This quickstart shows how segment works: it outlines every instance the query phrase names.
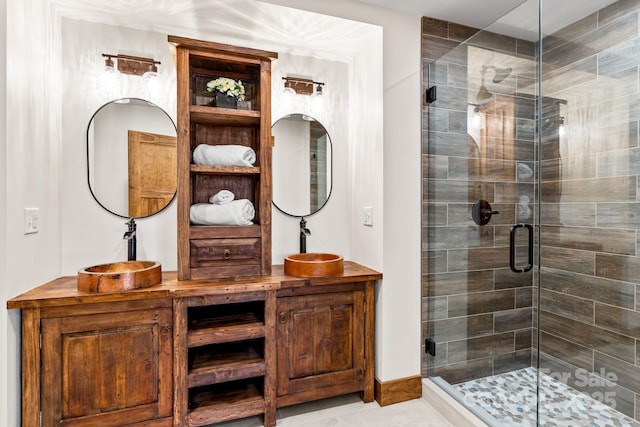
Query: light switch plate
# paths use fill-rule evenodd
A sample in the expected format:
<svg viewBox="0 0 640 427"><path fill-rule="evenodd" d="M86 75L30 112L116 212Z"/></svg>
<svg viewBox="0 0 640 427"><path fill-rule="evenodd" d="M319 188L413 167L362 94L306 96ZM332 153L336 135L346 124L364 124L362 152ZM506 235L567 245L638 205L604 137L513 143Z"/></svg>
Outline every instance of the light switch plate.
<svg viewBox="0 0 640 427"><path fill-rule="evenodd" d="M39 232L39 208L24 208L24 234L31 234Z"/></svg>
<svg viewBox="0 0 640 427"><path fill-rule="evenodd" d="M373 226L373 208L371 207L364 207L363 210L363 216L364 220L363 222L365 226Z"/></svg>

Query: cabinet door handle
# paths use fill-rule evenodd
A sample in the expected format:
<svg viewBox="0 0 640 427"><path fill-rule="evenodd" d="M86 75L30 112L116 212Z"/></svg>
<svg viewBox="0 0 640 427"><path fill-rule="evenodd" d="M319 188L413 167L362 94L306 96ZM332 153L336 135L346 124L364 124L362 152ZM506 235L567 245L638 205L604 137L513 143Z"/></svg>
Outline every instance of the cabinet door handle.
<svg viewBox="0 0 640 427"><path fill-rule="evenodd" d="M279 320L281 323L285 323L287 319L286 313L285 312L281 312L279 315Z"/></svg>

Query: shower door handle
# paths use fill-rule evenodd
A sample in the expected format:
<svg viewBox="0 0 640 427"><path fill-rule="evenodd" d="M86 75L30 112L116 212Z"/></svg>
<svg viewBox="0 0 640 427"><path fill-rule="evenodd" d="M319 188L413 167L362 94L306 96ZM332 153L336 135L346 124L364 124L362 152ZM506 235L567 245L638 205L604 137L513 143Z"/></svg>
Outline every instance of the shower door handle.
<svg viewBox="0 0 640 427"><path fill-rule="evenodd" d="M511 227L510 234L510 251L509 255L510 267L513 272L519 273L523 273L527 272L531 270L533 266L533 227L528 224L520 223L522 224L517 224ZM517 267L515 258L516 256L515 233L518 228L526 228L528 231L528 263L526 267Z"/></svg>

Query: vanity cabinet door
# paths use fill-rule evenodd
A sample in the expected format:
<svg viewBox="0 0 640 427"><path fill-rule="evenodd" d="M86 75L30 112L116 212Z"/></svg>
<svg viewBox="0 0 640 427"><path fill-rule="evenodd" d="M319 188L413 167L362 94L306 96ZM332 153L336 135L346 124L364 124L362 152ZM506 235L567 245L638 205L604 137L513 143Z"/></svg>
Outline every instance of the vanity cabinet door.
<svg viewBox="0 0 640 427"><path fill-rule="evenodd" d="M119 312L109 312L42 319L42 425L106 426L127 425L172 416L172 311L169 307Z"/></svg>
<svg viewBox="0 0 640 427"><path fill-rule="evenodd" d="M361 290L355 291L328 293L277 298L277 369L278 381L277 385L278 407L316 399L363 390L365 381L365 293Z"/></svg>

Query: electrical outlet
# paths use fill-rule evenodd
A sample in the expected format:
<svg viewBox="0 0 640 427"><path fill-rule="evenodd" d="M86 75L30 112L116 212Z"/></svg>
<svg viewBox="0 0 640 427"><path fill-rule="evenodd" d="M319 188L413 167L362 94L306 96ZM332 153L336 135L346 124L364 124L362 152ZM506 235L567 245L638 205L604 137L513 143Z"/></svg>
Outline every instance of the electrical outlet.
<svg viewBox="0 0 640 427"><path fill-rule="evenodd" d="M364 207L363 210L363 214L364 222L363 220L364 225L368 226L372 226L373 224L373 208L371 207Z"/></svg>
<svg viewBox="0 0 640 427"><path fill-rule="evenodd" d="M24 208L24 234L31 234L39 232L39 208Z"/></svg>

